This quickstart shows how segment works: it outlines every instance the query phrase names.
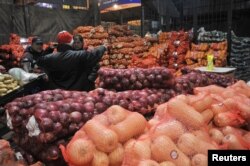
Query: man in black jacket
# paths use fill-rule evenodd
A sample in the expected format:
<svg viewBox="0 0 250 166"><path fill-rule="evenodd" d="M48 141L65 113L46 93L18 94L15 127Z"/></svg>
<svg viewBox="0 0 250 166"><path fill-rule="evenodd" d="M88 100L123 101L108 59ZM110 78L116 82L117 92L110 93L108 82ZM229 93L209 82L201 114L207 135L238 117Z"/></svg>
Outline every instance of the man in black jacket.
<svg viewBox="0 0 250 166"><path fill-rule="evenodd" d="M37 67L36 63L36 59L41 56L52 53L55 50L51 47L49 47L45 50L43 50L43 42L41 38L39 37L34 37L32 40L31 46L28 46L25 51L21 62L22 64L23 69L27 72L38 72L41 70Z"/></svg>
<svg viewBox="0 0 250 166"><path fill-rule="evenodd" d="M95 80L96 80L98 75L97 73L100 68L100 66L98 62L93 68L89 67L88 75L88 79L90 83L90 88L92 91L95 87ZM73 43L73 49L76 50L84 50L91 51L91 49L84 48L84 41L82 36L78 34L76 35L74 35L73 38L74 42Z"/></svg>
<svg viewBox="0 0 250 166"><path fill-rule="evenodd" d="M91 90L90 83L88 79L88 74L89 68L93 68L101 59L103 55L106 50L107 46L101 46L94 50L90 52L84 51L73 51L72 49L73 37L69 32L63 31L58 34L57 38L58 42L57 53L53 53L45 56L39 57L37 60L37 64L44 69L47 74L49 78L49 83L50 89L54 89L58 88L68 90L80 90L87 91Z"/></svg>

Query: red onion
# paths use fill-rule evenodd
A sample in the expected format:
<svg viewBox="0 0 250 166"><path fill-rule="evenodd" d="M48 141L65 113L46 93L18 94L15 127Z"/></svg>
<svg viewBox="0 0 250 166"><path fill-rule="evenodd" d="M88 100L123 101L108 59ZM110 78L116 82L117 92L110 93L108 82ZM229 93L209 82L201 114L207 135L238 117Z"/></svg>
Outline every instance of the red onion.
<svg viewBox="0 0 250 166"><path fill-rule="evenodd" d="M70 98L72 95L73 94L69 91L62 91L62 94L64 98Z"/></svg>
<svg viewBox="0 0 250 166"><path fill-rule="evenodd" d="M60 119L60 112L58 111L51 111L49 112L49 116L54 122L58 122Z"/></svg>
<svg viewBox="0 0 250 166"><path fill-rule="evenodd" d="M79 129L77 124L75 123L71 123L69 126L69 131L70 133L74 133Z"/></svg>
<svg viewBox="0 0 250 166"><path fill-rule="evenodd" d="M44 96L43 94L43 100L46 101L53 101L53 96L49 94L45 94Z"/></svg>
<svg viewBox="0 0 250 166"><path fill-rule="evenodd" d="M151 74L147 76L147 78L150 82L154 82L155 80L155 76L152 74Z"/></svg>
<svg viewBox="0 0 250 166"><path fill-rule="evenodd" d="M50 132L46 133L40 133L38 137L39 141L43 143L47 143L50 142L55 139L54 134Z"/></svg>
<svg viewBox="0 0 250 166"><path fill-rule="evenodd" d="M83 107L85 108L83 109L87 112L93 112L94 110L94 103L90 101L88 102L86 102Z"/></svg>
<svg viewBox="0 0 250 166"><path fill-rule="evenodd" d="M39 120L43 118L48 117L48 111L44 109L36 108L38 109L35 109L34 115L36 119L40 119Z"/></svg>
<svg viewBox="0 0 250 166"><path fill-rule="evenodd" d="M55 122L54 129L54 133L58 134L62 132L63 126L62 127L61 123L57 122L56 124Z"/></svg>
<svg viewBox="0 0 250 166"><path fill-rule="evenodd" d="M47 132L52 131L54 126L53 125L53 121L51 119L47 118L42 118L40 122L39 123L40 129L45 132Z"/></svg>
<svg viewBox="0 0 250 166"><path fill-rule="evenodd" d="M79 112L75 111L71 113L70 114L70 118L72 122L76 123L80 123L82 120L82 114Z"/></svg>
<svg viewBox="0 0 250 166"><path fill-rule="evenodd" d="M98 113L100 113L104 112L107 108L107 106L103 103L99 102L95 104L95 109L96 109Z"/></svg>
<svg viewBox="0 0 250 166"><path fill-rule="evenodd" d="M163 79L161 75L157 75L155 79L157 82L162 82L163 80Z"/></svg>
<svg viewBox="0 0 250 166"><path fill-rule="evenodd" d="M87 103L88 102L95 102L95 99L93 97L87 96L89 97L86 97L84 101Z"/></svg>
<svg viewBox="0 0 250 166"><path fill-rule="evenodd" d="M17 106L10 106L7 111L8 111L9 115L14 115L21 109Z"/></svg>
<svg viewBox="0 0 250 166"><path fill-rule="evenodd" d="M63 95L59 94L55 94L54 96L54 100L52 101L56 101L63 100Z"/></svg>
<svg viewBox="0 0 250 166"><path fill-rule="evenodd" d="M60 114L60 120L61 124L65 127L67 127L68 123L70 122L70 118L68 114L64 112Z"/></svg>
<svg viewBox="0 0 250 166"><path fill-rule="evenodd" d="M46 108L50 111L54 111L58 110L58 106L54 103L47 103L47 107Z"/></svg>
<svg viewBox="0 0 250 166"><path fill-rule="evenodd" d="M85 122L91 119L93 115L93 114L88 112L84 112L83 114L83 118L84 122Z"/></svg>
<svg viewBox="0 0 250 166"><path fill-rule="evenodd" d="M12 117L12 122L13 126L15 126L16 127L21 125L22 123L22 117L18 115L14 115L16 116Z"/></svg>
<svg viewBox="0 0 250 166"><path fill-rule="evenodd" d="M29 110L27 109L22 109L19 111L20 112L18 113L24 117L28 117L29 115Z"/></svg>

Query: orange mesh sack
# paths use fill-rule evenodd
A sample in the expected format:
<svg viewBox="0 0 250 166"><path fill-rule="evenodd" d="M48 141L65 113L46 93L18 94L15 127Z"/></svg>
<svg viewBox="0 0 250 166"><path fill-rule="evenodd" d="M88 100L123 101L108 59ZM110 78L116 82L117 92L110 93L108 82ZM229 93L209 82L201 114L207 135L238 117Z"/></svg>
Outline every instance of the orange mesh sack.
<svg viewBox="0 0 250 166"><path fill-rule="evenodd" d="M150 160L151 158L151 140L150 136L146 134L147 135L142 135L141 137L136 140L135 139L131 139L124 144L125 151L124 154L123 166L130 166L139 165L140 161L143 160Z"/></svg>
<svg viewBox="0 0 250 166"><path fill-rule="evenodd" d="M65 161L70 165L68 166L82 166L87 165L91 163L94 157L94 153L95 149L94 143L87 137L85 132L82 129L77 132L67 146L65 147L62 145L60 145L60 148Z"/></svg>

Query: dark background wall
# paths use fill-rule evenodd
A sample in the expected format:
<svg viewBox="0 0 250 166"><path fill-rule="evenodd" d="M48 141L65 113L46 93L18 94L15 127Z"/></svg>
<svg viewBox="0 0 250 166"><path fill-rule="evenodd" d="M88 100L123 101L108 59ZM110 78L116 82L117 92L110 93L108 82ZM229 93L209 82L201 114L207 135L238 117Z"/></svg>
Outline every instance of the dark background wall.
<svg viewBox="0 0 250 166"><path fill-rule="evenodd" d="M91 5L89 10L64 10L59 8L57 9L52 9L42 8L31 5L24 5L26 6L5 3L3 0L0 0L0 44L8 43L10 33L15 33L23 37L38 35L44 38L45 41L54 41L58 32L65 30L72 32L77 26L84 25L94 25L94 18L93 5Z"/></svg>

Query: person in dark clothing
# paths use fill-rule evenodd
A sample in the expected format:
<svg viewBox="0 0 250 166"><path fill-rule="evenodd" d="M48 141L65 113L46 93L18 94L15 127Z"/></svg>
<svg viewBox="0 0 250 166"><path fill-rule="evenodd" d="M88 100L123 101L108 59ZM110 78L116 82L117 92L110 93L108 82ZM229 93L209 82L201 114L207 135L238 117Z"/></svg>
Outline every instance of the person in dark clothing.
<svg viewBox="0 0 250 166"><path fill-rule="evenodd" d="M48 55L42 56L37 59L37 65L44 69L47 74L49 78L49 83L50 89L56 89L58 88L68 90L80 90L87 91L91 90L90 83L88 79L88 74L89 68L93 68L101 59L107 47L107 45L101 46L90 52L82 50L78 51L72 50L73 38L70 33L66 31L63 31L58 34L57 38L58 42L57 53L53 53Z"/></svg>
<svg viewBox="0 0 250 166"><path fill-rule="evenodd" d="M23 69L27 72L41 72L39 68L37 67L36 63L36 59L41 56L52 53L55 50L51 47L49 47L45 50L43 50L43 42L41 38L39 37L34 37L32 40L31 46L28 46L25 51L22 59L21 62Z"/></svg>
<svg viewBox="0 0 250 166"><path fill-rule="evenodd" d="M92 67L89 67L90 71L88 71L88 79L90 82L90 87L92 91L95 87L95 80L96 80L98 75L97 73L100 68L100 66L98 62L94 67L90 68ZM87 50L87 48L84 48L84 41L82 36L78 34L76 35L74 35L73 38L74 42L73 43L73 49L76 50L85 50L90 51L92 50Z"/></svg>

